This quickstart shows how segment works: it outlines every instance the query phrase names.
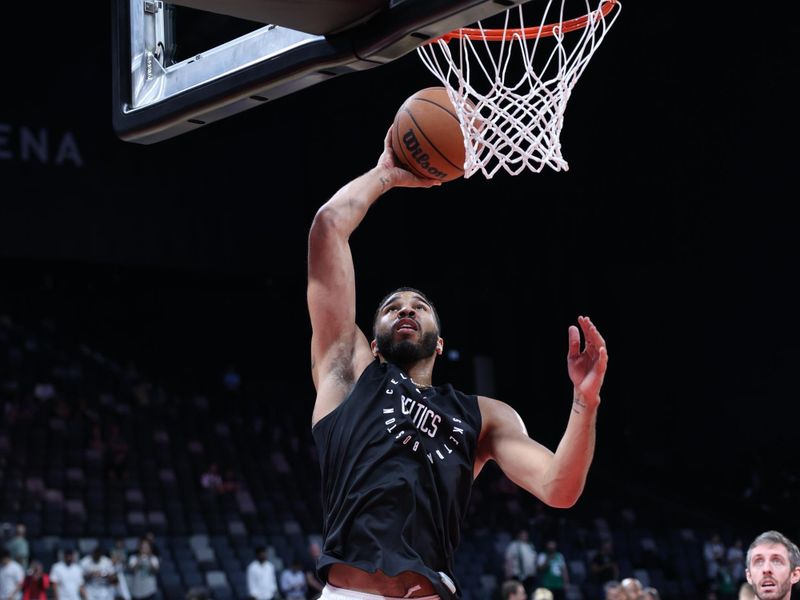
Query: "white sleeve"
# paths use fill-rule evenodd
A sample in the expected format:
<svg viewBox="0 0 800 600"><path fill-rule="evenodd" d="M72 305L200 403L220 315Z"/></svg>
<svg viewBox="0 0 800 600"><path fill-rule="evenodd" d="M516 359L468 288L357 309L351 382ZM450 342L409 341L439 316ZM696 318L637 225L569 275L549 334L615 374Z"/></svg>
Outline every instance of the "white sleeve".
<svg viewBox="0 0 800 600"><path fill-rule="evenodd" d="M270 589L268 594L270 597L274 597L278 591L277 582L274 566L269 562L266 563L269 565L269 569L270 575L268 581L270 585Z"/></svg>
<svg viewBox="0 0 800 600"><path fill-rule="evenodd" d="M250 563L246 571L247 583L248 594L251 596L255 596L257 583L256 576L254 569L254 563Z"/></svg>

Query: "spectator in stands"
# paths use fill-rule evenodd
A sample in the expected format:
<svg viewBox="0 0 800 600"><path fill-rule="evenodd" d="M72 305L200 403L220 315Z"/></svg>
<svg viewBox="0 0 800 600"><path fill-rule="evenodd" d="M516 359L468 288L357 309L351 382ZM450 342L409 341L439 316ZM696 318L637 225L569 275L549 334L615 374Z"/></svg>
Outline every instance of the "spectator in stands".
<svg viewBox="0 0 800 600"><path fill-rule="evenodd" d="M283 595L286 600L305 600L306 596L307 586L305 574L302 570L299 561L293 560L288 569L284 569L280 578L280 585Z"/></svg>
<svg viewBox="0 0 800 600"><path fill-rule="evenodd" d="M566 596L566 589L569 584L569 575L566 560L562 553L558 551L556 540L548 540L545 547L545 551L538 554L539 584L553 592L554 600L563 600Z"/></svg>
<svg viewBox="0 0 800 600"><path fill-rule="evenodd" d="M743 546L743 540L740 538L736 538L733 543L728 549L726 555L726 561L732 578L736 587L739 587L745 580L744 570L745 566L745 554Z"/></svg>
<svg viewBox="0 0 800 600"><path fill-rule="evenodd" d="M87 600L113 600L117 581L116 571L112 562L108 557L103 554L102 549L98 544L94 548L91 554L84 557L79 563L83 573L83 577L86 595Z"/></svg>
<svg viewBox="0 0 800 600"><path fill-rule="evenodd" d="M206 490L216 493L222 493L224 490L224 483L220 473L218 464L215 462L211 462L206 470L201 477L201 486Z"/></svg>
<svg viewBox="0 0 800 600"><path fill-rule="evenodd" d="M21 597L21 591L25 576L25 572L21 565L12 559L9 551L5 548L0 548L0 599L5 600L19 600Z"/></svg>
<svg viewBox="0 0 800 600"><path fill-rule="evenodd" d="M117 538L110 552L110 558L114 567L117 577L117 584L115 592L115 597L124 600L131 600L131 598L125 574L128 559L124 538Z"/></svg>
<svg viewBox="0 0 800 600"><path fill-rule="evenodd" d="M762 533L752 542L746 554L746 576L748 581L753 587L756 597L760 600L790 600L792 586L800 580L800 552L797 545L780 533L774 530Z"/></svg>
<svg viewBox="0 0 800 600"><path fill-rule="evenodd" d="M34 559L31 562L22 586L22 600L47 600L48 597L47 592L50 588L50 579L47 573L45 573L41 562Z"/></svg>
<svg viewBox="0 0 800 600"><path fill-rule="evenodd" d="M554 600L554 596L551 590L541 587L540 588L536 588L531 596L532 600Z"/></svg>
<svg viewBox="0 0 800 600"><path fill-rule="evenodd" d="M738 587L737 583L733 577L730 566L727 561L722 561L719 566L714 588L717 592L718 600L735 600L738 592Z"/></svg>
<svg viewBox="0 0 800 600"><path fill-rule="evenodd" d="M528 595L532 593L536 585L537 564L536 563L536 551L529 539L529 532L525 529L521 529L517 534L516 538L509 543L505 551L505 570L506 578L521 581Z"/></svg>
<svg viewBox="0 0 800 600"><path fill-rule="evenodd" d="M739 589L738 600L756 600L755 592L753 587L749 582L744 582Z"/></svg>
<svg viewBox="0 0 800 600"><path fill-rule="evenodd" d="M625 595L626 600L641 600L643 592L643 586L640 580L634 577L623 578L621 582L621 586Z"/></svg>
<svg viewBox="0 0 800 600"><path fill-rule="evenodd" d="M110 558L113 564L117 565L120 564L125 565L127 562L127 551L124 538L116 538L110 552Z"/></svg>
<svg viewBox="0 0 800 600"><path fill-rule="evenodd" d="M704 543L703 554L706 566L706 575L709 583L713 583L717 580L719 568L725 561L726 550L719 533L713 533L709 539Z"/></svg>
<svg viewBox="0 0 800 600"><path fill-rule="evenodd" d="M154 556L158 557L160 554L159 547L156 540L156 534L152 531L147 531L143 537L149 544L150 553Z"/></svg>
<svg viewBox="0 0 800 600"><path fill-rule="evenodd" d="M646 587L643 591L643 600L661 600L661 597L657 589L653 587Z"/></svg>
<svg viewBox="0 0 800 600"><path fill-rule="evenodd" d="M130 556L128 563L128 568L131 573L130 590L131 597L135 600L149 600L155 598L157 593L157 580L156 576L160 569L160 563L158 557L154 555L151 544L147 538L142 538L139 543L136 553Z"/></svg>
<svg viewBox="0 0 800 600"><path fill-rule="evenodd" d="M21 565L23 569L27 569L30 555L29 544L26 535L26 527L23 523L18 523L15 528L15 535L6 543L6 547L10 553L11 559Z"/></svg>
<svg viewBox="0 0 800 600"><path fill-rule="evenodd" d="M247 569L247 586L249 596L255 600L270 600L275 597L278 590L274 566L267 559L267 550L262 546L255 549L256 558L250 564Z"/></svg>
<svg viewBox="0 0 800 600"><path fill-rule="evenodd" d="M86 597L84 587L83 571L76 561L75 551L71 548L66 548L63 552L63 558L52 566L50 573L50 580L55 600L79 600Z"/></svg>
<svg viewBox="0 0 800 600"><path fill-rule="evenodd" d="M500 591L500 600L526 600L528 596L523 584L519 580L511 578L503 582Z"/></svg>
<svg viewBox="0 0 800 600"><path fill-rule="evenodd" d="M321 554L321 548L320 543L316 541L312 541L309 545L308 556L303 567L306 578L308 593L308 600L318 600L324 586L317 573L316 566Z"/></svg>
<svg viewBox="0 0 800 600"><path fill-rule="evenodd" d="M600 549L592 558L590 564L590 580L594 583L602 586L609 581L619 581L619 568L617 560L613 552L613 546L611 540L605 540L601 545Z"/></svg>
<svg viewBox="0 0 800 600"><path fill-rule="evenodd" d="M604 600L626 600L625 592L620 581L613 580L611 581L607 581L603 586Z"/></svg>

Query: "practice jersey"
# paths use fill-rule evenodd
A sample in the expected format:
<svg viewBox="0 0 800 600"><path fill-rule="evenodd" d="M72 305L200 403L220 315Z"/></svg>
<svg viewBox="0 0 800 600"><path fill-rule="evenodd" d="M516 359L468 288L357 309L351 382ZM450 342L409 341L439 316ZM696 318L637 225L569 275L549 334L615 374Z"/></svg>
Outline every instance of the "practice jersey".
<svg viewBox="0 0 800 600"><path fill-rule="evenodd" d="M443 599L461 596L453 572L455 551L471 493L477 442L481 427L481 417L476 396L463 394L449 385L420 388L397 366L376 360L366 368L348 397L335 409L316 424L312 431L319 453L322 478L322 500L324 515L323 548L317 567L320 577L326 582L328 568L335 563L343 563L368 572L382 571L391 577L405 571L414 571L428 578Z"/></svg>

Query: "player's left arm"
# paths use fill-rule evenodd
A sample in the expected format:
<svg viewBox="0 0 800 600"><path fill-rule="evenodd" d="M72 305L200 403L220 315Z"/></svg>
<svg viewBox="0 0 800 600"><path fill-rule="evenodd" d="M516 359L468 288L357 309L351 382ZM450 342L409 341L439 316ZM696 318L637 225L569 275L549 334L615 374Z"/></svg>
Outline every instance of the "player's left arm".
<svg viewBox="0 0 800 600"><path fill-rule="evenodd" d="M568 372L574 388L572 408L566 430L555 452L530 438L518 413L509 405L494 399L483 397L478 398L483 423L475 466L476 477L487 460L495 460L506 475L518 485L550 506L564 508L574 505L582 493L594 452L596 416L600 401L600 391L606 371L608 356L605 342L597 329L588 317L579 317L578 322L585 338L585 348L581 350L580 332L574 325L569 328Z"/></svg>

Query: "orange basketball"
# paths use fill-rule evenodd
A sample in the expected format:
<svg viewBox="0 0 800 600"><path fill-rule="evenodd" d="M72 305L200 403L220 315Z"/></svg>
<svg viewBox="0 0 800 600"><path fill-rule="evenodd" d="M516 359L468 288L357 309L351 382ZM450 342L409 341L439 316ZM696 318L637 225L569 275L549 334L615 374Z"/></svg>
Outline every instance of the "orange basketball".
<svg viewBox="0 0 800 600"><path fill-rule="evenodd" d="M456 112L444 87L430 87L419 91L408 98L396 113L391 142L393 150L399 165L421 177L434 179L444 182L463 176L464 172L465 153L464 138Z"/></svg>

